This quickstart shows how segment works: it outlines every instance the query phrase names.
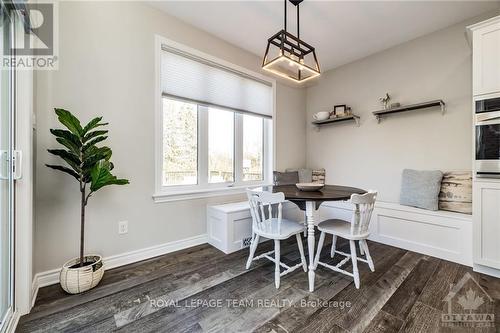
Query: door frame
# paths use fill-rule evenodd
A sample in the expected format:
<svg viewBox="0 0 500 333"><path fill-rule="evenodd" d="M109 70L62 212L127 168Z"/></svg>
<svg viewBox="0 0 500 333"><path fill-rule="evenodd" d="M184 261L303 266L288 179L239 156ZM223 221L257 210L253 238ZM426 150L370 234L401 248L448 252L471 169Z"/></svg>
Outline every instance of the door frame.
<svg viewBox="0 0 500 333"><path fill-rule="evenodd" d="M34 100L34 73L32 69L23 69L19 70L13 69L11 73L11 83L12 87L11 96L11 131L12 149L21 151L23 155L22 168L22 178L13 182L12 205L13 242L12 246L13 264L12 275L13 291L11 313L4 328L6 332L14 332L21 315L29 313L33 305L38 288L34 287L32 266L34 206L33 207L34 169L34 130L35 118L33 110ZM18 25L16 30L16 20L12 20L11 27L14 42L18 33L25 34L24 29Z"/></svg>

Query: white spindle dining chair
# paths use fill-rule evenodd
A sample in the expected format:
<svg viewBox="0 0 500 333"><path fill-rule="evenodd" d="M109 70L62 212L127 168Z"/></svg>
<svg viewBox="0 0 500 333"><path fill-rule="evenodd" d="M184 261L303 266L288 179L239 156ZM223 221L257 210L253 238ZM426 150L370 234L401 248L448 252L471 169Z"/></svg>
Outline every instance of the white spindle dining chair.
<svg viewBox="0 0 500 333"><path fill-rule="evenodd" d="M361 261L367 263L372 272L375 270L372 258L371 257L366 240L369 235L369 226L377 195L377 191L370 191L362 195L356 194L351 195L350 201L355 207L352 218L350 222L338 219L330 219L319 223L318 228L321 232L317 251L314 262L315 269L318 264L333 270L347 275L353 277L357 289L360 286L359 273L357 265L357 261ZM333 235L331 251L331 259L337 253L346 257L334 266L319 261L320 256L326 233ZM350 246L350 254L336 250L336 244L337 236L349 240ZM340 268L350 260L352 261L353 272L351 273ZM366 259L358 257L356 251L356 241L359 241L360 255L366 254Z"/></svg>
<svg viewBox="0 0 500 333"><path fill-rule="evenodd" d="M304 224L282 218L282 205L285 201L284 193L273 193L247 190L247 194L249 202L252 219L252 229L253 237L250 248L250 252L245 269L249 269L253 260L257 260L263 258L269 259L275 263L275 286L279 289L280 281L280 277L289 273L302 266L305 272L307 271L307 263L304 254L303 246L300 234L304 231ZM291 267L285 264L280 261L280 241L288 238L295 235L297 241L301 259L300 263ZM254 257L255 253L260 237L262 237L274 240L274 251L270 251ZM280 267L285 268L282 273ZM274 258L269 255L274 253Z"/></svg>

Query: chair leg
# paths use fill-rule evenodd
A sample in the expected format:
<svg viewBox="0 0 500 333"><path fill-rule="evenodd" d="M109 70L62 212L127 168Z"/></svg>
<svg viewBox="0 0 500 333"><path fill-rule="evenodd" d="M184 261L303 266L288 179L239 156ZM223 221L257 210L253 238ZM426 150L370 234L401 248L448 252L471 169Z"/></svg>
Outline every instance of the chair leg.
<svg viewBox="0 0 500 333"><path fill-rule="evenodd" d="M359 274L357 264L356 244L354 240L350 240L350 247L351 255L353 270L353 275L356 288L359 289L360 283L359 278Z"/></svg>
<svg viewBox="0 0 500 333"><path fill-rule="evenodd" d="M336 247L336 243L337 237L336 235L333 235L331 250L331 255L330 253L331 258L333 258L335 254Z"/></svg>
<svg viewBox="0 0 500 333"><path fill-rule="evenodd" d="M305 258L304 252L303 245L300 234L296 234L296 237L300 254L301 258L301 260L304 272L307 272L307 262Z"/></svg>
<svg viewBox="0 0 500 333"><path fill-rule="evenodd" d="M307 226L307 215L304 211L304 225L305 227L304 232L304 236L306 239L308 235L307 234L308 231Z"/></svg>
<svg viewBox="0 0 500 333"><path fill-rule="evenodd" d="M280 284L280 241L278 240L274 240L275 246L275 284L276 288L279 288Z"/></svg>
<svg viewBox="0 0 500 333"><path fill-rule="evenodd" d="M368 246L366 240L361 240L360 242L362 245L365 251L366 255L366 259L367 259L370 270L373 272L375 271L374 266L374 265L373 261L369 252Z"/></svg>
<svg viewBox="0 0 500 333"><path fill-rule="evenodd" d="M246 265L246 269L249 269L251 265L252 259L253 261L254 256L259 240L259 235L255 235L255 236L252 241L250 248L250 252Z"/></svg>
<svg viewBox="0 0 500 333"><path fill-rule="evenodd" d="M314 265L314 269L316 269L319 262L319 260L325 237L325 232L322 231L320 235L316 254L313 265Z"/></svg>
<svg viewBox="0 0 500 333"><path fill-rule="evenodd" d="M365 254L365 250L364 252L363 246L361 241L359 241L360 256L366 255Z"/></svg>

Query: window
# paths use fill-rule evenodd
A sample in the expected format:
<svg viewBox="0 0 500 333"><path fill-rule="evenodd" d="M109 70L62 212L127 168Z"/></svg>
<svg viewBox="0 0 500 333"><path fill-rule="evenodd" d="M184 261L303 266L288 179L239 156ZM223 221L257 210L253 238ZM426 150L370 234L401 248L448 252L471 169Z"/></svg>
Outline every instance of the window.
<svg viewBox="0 0 500 333"><path fill-rule="evenodd" d="M234 112L212 108L208 108L208 183L226 183L234 181L234 126L235 116Z"/></svg>
<svg viewBox="0 0 500 333"><path fill-rule="evenodd" d="M198 162L198 116L196 104L173 100L164 100L163 107L163 169L162 186L184 185L197 184L198 178L197 179L198 172L197 168Z"/></svg>
<svg viewBox="0 0 500 333"><path fill-rule="evenodd" d="M213 191L240 191L249 186L267 184L271 183L272 175L273 137L272 133L274 81L173 42L157 37L158 56L157 61L158 74L157 140L156 193L154 197L156 202L175 200L179 198L210 195Z"/></svg>
<svg viewBox="0 0 500 333"><path fill-rule="evenodd" d="M263 169L264 167L263 162L264 148L263 144L264 136L264 122L262 118L248 115L243 115L243 181L259 181L263 180Z"/></svg>
<svg viewBox="0 0 500 333"><path fill-rule="evenodd" d="M263 183L266 177L265 172L266 149L265 144L270 136L265 133L269 131L270 120L258 116L243 114L234 110L217 108L169 97L162 97L163 136L162 171L162 187L166 189L176 188L178 190L183 188L194 189L241 186ZM236 156L242 156L237 162ZM239 174L236 169L240 168Z"/></svg>

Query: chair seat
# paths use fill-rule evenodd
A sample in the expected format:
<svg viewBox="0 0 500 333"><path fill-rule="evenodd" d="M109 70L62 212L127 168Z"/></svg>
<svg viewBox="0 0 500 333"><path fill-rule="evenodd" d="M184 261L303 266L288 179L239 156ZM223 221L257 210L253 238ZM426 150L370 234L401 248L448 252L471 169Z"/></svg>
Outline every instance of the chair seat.
<svg viewBox="0 0 500 333"><path fill-rule="evenodd" d="M336 235L349 240L356 240L365 239L369 236L369 232L361 234L355 235L356 236L351 235L351 223L344 220L338 219L330 219L320 222L318 225L318 229L326 233Z"/></svg>
<svg viewBox="0 0 500 333"><path fill-rule="evenodd" d="M305 227L304 223L300 223L282 218L281 223L278 223L278 218L271 218L259 223L259 226L254 228L253 231L260 236L267 238L274 239L285 239L291 236L304 231Z"/></svg>

